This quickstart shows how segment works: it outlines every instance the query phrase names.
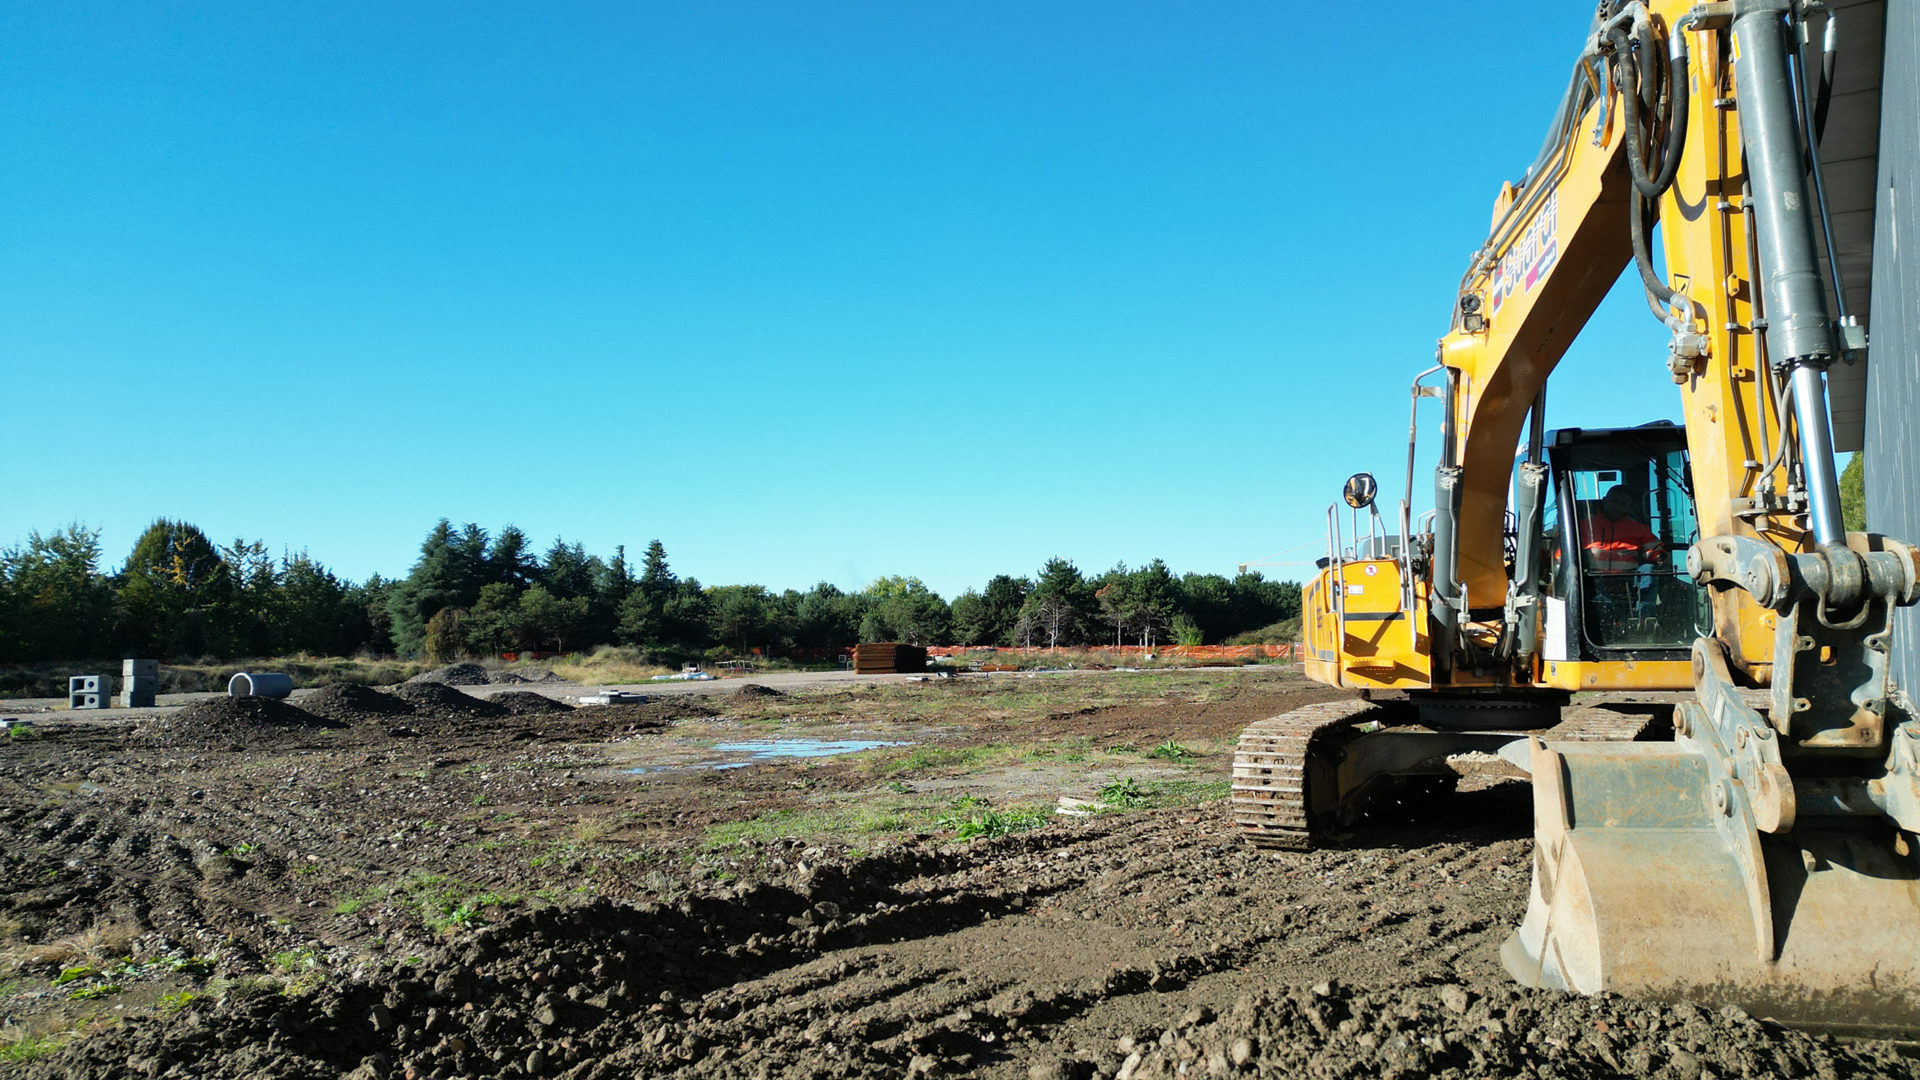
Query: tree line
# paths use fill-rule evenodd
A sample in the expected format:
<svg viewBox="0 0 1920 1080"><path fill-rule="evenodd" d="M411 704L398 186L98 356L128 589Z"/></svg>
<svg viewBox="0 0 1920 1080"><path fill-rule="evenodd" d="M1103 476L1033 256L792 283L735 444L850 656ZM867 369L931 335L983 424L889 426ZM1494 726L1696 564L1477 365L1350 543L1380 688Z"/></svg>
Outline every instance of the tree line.
<svg viewBox="0 0 1920 1080"><path fill-rule="evenodd" d="M635 564L621 546L607 559L560 539L542 551L511 524L495 533L442 519L429 531L407 576L348 582L303 552L273 557L262 542L241 540L220 546L190 523L160 519L142 533L119 569L106 570L98 532L75 524L0 552L0 660L22 662L134 655L171 659L372 653L441 659L524 651L570 652L611 644L636 647L665 662L749 654L822 656L860 641L1049 647L1095 644L1212 644L1252 634L1286 638L1299 614L1299 587L1254 573L1174 575L1161 559L1088 576L1065 558L1050 559L1033 577L1000 575L947 601L915 577L888 576L850 593L823 581L808 590L775 591L754 584L709 586L672 572L663 544L652 540Z"/></svg>

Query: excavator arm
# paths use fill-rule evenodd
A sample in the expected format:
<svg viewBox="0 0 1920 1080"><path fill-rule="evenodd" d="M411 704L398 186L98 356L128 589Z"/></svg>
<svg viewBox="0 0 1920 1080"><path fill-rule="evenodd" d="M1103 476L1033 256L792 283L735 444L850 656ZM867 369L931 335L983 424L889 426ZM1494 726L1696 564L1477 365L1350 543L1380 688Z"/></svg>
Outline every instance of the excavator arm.
<svg viewBox="0 0 1920 1080"><path fill-rule="evenodd" d="M1835 66L1878 61L1880 0L1604 0L1541 153L1521 180L1498 193L1489 236L1458 285L1436 366L1415 379L1413 395L1445 402L1432 525L1424 540L1368 535L1343 548L1334 510L1322 572L1302 591L1309 677L1362 692L1363 701L1314 705L1250 725L1235 752L1234 818L1251 843L1295 850L1336 837L1382 795L1441 791L1493 755L1532 775L1536 838L1529 909L1502 958L1525 985L1740 1005L1783 1020L1876 1033L1920 1031L1920 722L1902 712L1887 675L1896 608L1920 600L1920 562L1896 539L1846 530L1840 513L1827 372L1864 354L1858 274L1860 223L1835 224L1821 159L1823 123L1831 116L1852 133L1877 127L1877 95L1833 92ZM1669 340L1665 356L1618 356L1618 379L1678 388L1687 424L1547 434L1548 378L1624 269L1631 267ZM1645 527L1623 544L1637 491L1662 508L1671 549L1685 553L1682 575ZM1647 691L1671 691L1671 738L1646 722ZM1371 476L1348 482L1347 505L1374 514ZM1601 533L1595 516L1623 488L1628 497ZM1547 552L1547 510L1558 513L1557 549ZM1586 689L1633 691L1633 695L1572 698Z"/></svg>
<svg viewBox="0 0 1920 1080"><path fill-rule="evenodd" d="M1687 554L1687 574L1709 594L1713 631L1695 642L1688 674L1695 697L1676 708L1674 743L1556 746L1536 739L1524 760L1535 778L1537 849L1531 910L1505 955L1511 972L1528 984L1729 1001L1796 1020L1869 1030L1920 1029L1920 727L1890 701L1887 666L1894 608L1920 598L1920 569L1912 549L1890 538L1846 531L1841 516L1825 376L1865 348L1865 332L1845 310L1819 154L1839 22L1824 2L1745 0L1698 5L1653 0L1603 5L1546 148L1521 185L1501 192L1490 237L1463 279L1439 359L1447 374L1445 431L1436 479L1431 598L1434 685L1525 685L1535 680L1537 528L1519 527L1511 570L1505 544L1514 450L1528 436L1513 512L1524 524L1537 506L1547 378L1622 269L1633 264L1671 341L1657 376L1651 358L1621 358L1621 378L1670 379L1681 391L1701 537ZM1665 272L1651 258L1651 223L1659 220ZM1824 63L1806 57L1805 43L1824 38Z"/></svg>

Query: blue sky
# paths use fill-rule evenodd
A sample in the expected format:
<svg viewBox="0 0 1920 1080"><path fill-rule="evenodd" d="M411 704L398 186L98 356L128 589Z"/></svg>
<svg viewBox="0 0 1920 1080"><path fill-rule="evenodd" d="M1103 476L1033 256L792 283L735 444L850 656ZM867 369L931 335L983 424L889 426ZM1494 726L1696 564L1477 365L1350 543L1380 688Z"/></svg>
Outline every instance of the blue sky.
<svg viewBox="0 0 1920 1080"><path fill-rule="evenodd" d="M114 564L157 515L311 554L347 577L404 573L436 518L522 527L542 546L561 535L602 554L660 537L681 574L783 588L913 573L946 595L1063 554L1089 570L1163 557L1177 570L1232 572L1237 562L1310 560L1342 478L1363 467L1400 490L1409 378L1425 365L1501 180L1516 178L1538 149L1590 13L1520 2L1317 8L1267 4L762 3L684 4L7 5L1 12L0 364L9 393L0 545L76 521L98 529ZM1552 393L1556 426L1678 419L1679 399L1661 373L1664 335L1630 291L1618 290L1563 365Z"/></svg>

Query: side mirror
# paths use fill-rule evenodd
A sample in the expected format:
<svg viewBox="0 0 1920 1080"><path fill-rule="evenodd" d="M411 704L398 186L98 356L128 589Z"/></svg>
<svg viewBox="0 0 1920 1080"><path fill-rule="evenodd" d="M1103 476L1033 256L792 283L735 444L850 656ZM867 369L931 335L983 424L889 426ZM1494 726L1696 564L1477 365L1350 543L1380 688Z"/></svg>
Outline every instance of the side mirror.
<svg viewBox="0 0 1920 1080"><path fill-rule="evenodd" d="M1374 477L1367 473L1359 473L1350 477L1345 483L1343 490L1343 500L1353 509L1364 509L1373 505L1377 494L1377 484Z"/></svg>

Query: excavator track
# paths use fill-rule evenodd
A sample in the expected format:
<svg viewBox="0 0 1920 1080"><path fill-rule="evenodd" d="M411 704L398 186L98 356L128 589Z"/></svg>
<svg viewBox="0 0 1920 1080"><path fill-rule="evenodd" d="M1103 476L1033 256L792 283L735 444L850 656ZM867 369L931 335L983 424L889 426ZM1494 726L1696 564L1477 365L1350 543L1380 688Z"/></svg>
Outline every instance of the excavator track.
<svg viewBox="0 0 1920 1080"><path fill-rule="evenodd" d="M1239 738L1233 766L1232 803L1236 826L1249 842L1261 848L1298 851L1310 849L1317 839L1312 811L1307 802L1307 772L1316 755L1324 753L1337 734L1386 711L1366 701L1338 701L1307 706L1249 725Z"/></svg>
<svg viewBox="0 0 1920 1080"><path fill-rule="evenodd" d="M1233 766L1232 803L1235 822L1242 836L1256 847L1300 852L1326 842L1328 827L1337 824L1339 795L1332 788L1331 771L1338 765L1345 748L1360 736L1357 726L1377 720L1391 727L1414 719L1406 710L1386 703L1351 700L1312 705L1249 725L1239 738ZM1550 742L1630 742L1645 737L1660 705L1636 701L1616 703L1600 701L1566 710L1557 723L1535 731ZM1497 702L1463 702L1461 707L1492 717L1523 709L1538 709L1533 703ZM1485 753L1492 774L1523 778L1525 773ZM1509 721L1490 724L1497 729L1512 729L1516 739L1524 732ZM1317 766L1327 770L1315 777Z"/></svg>

